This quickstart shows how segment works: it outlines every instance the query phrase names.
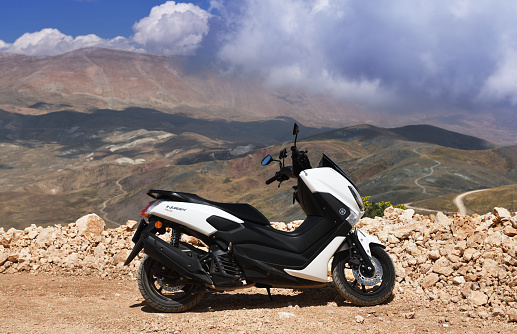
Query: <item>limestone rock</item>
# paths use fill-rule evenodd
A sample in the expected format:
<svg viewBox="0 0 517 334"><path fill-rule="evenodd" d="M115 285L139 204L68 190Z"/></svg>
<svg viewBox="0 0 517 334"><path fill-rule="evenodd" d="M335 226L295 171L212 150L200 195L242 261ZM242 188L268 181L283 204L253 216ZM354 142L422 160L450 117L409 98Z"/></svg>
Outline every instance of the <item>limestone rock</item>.
<svg viewBox="0 0 517 334"><path fill-rule="evenodd" d="M488 300L488 296L484 293L480 291L471 291L470 295L468 298L469 300L473 305L480 306L487 304Z"/></svg>
<svg viewBox="0 0 517 334"><path fill-rule="evenodd" d="M466 282L464 277L462 276L458 276L453 278L453 283L457 285L460 285L465 283Z"/></svg>
<svg viewBox="0 0 517 334"><path fill-rule="evenodd" d="M1 266L7 261L9 257L8 254L4 253L0 253L0 266Z"/></svg>
<svg viewBox="0 0 517 334"><path fill-rule="evenodd" d="M104 230L105 224L104 220L95 214L89 214L78 219L75 223L78 229L78 235L87 237L94 236L100 236Z"/></svg>
<svg viewBox="0 0 517 334"><path fill-rule="evenodd" d="M507 209L499 207L495 207L493 210L493 213L495 217L494 222L495 223L503 221L508 221L511 219L511 215Z"/></svg>
<svg viewBox="0 0 517 334"><path fill-rule="evenodd" d="M435 285L439 280L439 278L438 274L434 273L431 273L425 277L422 283L422 287L428 289Z"/></svg>
<svg viewBox="0 0 517 334"><path fill-rule="evenodd" d="M135 230L138 224L138 222L133 220L128 220L126 223L126 229L129 230Z"/></svg>
<svg viewBox="0 0 517 334"><path fill-rule="evenodd" d="M451 275L454 270L452 267L451 262L444 257L442 257L436 261L432 269L435 273L440 274L447 276Z"/></svg>
<svg viewBox="0 0 517 334"><path fill-rule="evenodd" d="M394 230L393 233L394 236L399 239L406 239L414 232L412 229L408 228L402 228L400 229Z"/></svg>
<svg viewBox="0 0 517 334"><path fill-rule="evenodd" d="M444 232L449 232L451 229L452 222L446 215L441 212L438 212L435 219L434 225L431 231L431 233L435 233L439 231Z"/></svg>
<svg viewBox="0 0 517 334"><path fill-rule="evenodd" d="M507 226L503 229L503 233L508 236L511 237L517 235L517 229L509 226Z"/></svg>
<svg viewBox="0 0 517 334"><path fill-rule="evenodd" d="M515 308L510 308L507 312L508 318L509 316L509 321L513 322L517 322L517 309Z"/></svg>

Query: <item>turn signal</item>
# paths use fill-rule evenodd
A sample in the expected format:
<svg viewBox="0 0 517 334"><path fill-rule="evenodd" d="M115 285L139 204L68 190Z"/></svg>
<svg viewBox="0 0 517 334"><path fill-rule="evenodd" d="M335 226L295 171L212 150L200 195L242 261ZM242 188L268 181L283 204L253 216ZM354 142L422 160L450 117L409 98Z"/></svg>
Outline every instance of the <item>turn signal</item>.
<svg viewBox="0 0 517 334"><path fill-rule="evenodd" d="M159 229L162 228L163 224L161 223L163 222L157 221L155 223L155 228Z"/></svg>

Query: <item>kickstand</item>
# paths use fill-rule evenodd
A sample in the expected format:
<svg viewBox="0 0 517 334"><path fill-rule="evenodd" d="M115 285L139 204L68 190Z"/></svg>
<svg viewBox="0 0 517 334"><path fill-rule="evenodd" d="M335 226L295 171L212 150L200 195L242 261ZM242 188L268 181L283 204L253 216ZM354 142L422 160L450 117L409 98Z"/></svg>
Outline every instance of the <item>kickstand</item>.
<svg viewBox="0 0 517 334"><path fill-rule="evenodd" d="M273 301L272 296L270 290L270 288L268 287L265 289L267 290L270 301Z"/></svg>

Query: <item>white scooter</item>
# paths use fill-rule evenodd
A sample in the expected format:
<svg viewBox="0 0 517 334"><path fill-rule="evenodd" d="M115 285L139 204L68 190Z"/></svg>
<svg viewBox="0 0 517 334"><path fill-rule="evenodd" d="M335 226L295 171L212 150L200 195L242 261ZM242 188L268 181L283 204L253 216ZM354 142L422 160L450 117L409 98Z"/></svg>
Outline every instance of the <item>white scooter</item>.
<svg viewBox="0 0 517 334"><path fill-rule="evenodd" d="M155 199L141 211L142 219L132 239L135 245L125 264L129 264L143 248L146 255L140 265L138 273L138 286L145 300L155 309L165 312L183 312L195 306L206 293L234 290L253 286L267 289L270 298L270 288L308 288L325 286L328 281L328 263L332 257L332 279L335 287L344 298L357 305L368 306L384 302L391 296L395 282L395 271L393 263L378 239L354 228L364 212L363 202L356 186L335 162L324 154L317 168L312 168L306 151L299 151L296 144L299 129L296 123L293 132L295 136L294 144L291 148L292 166L285 166L286 148L280 152L279 161L269 155L261 162L264 166L276 160L281 169L265 183L280 182L293 178L299 183L294 188L294 198L301 206L307 217L295 231L287 232L273 228L267 218L249 204L219 203L207 200L193 194L159 190L150 190L147 194ZM182 233L198 238L207 245L208 250L180 241ZM158 236L170 232L170 240L166 241Z"/></svg>

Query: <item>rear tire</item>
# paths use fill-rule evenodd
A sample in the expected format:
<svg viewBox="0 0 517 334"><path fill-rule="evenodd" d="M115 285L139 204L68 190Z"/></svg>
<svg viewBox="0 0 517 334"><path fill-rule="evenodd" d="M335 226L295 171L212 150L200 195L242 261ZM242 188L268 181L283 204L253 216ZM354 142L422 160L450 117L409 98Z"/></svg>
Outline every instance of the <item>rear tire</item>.
<svg viewBox="0 0 517 334"><path fill-rule="evenodd" d="M160 263L146 255L141 262L138 272L138 285L141 293L147 303L157 310L164 312L183 312L189 310L200 302L205 293L203 292L195 292L198 287L196 284L188 283L187 279L185 283L178 284L177 281L181 279L181 276L172 270L166 268L164 269Z"/></svg>
<svg viewBox="0 0 517 334"><path fill-rule="evenodd" d="M382 275L379 282L374 285L370 286L366 284L361 284L354 276L350 263L350 254L347 250L336 255L332 263L332 277L336 288L345 299L356 305L363 306L371 306L380 304L387 300L392 294L395 283L395 269L391 259L384 249L379 246L373 245L371 247L372 257L377 260L376 262L381 265ZM376 272L380 273L379 268L376 268Z"/></svg>

